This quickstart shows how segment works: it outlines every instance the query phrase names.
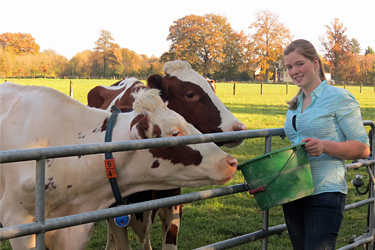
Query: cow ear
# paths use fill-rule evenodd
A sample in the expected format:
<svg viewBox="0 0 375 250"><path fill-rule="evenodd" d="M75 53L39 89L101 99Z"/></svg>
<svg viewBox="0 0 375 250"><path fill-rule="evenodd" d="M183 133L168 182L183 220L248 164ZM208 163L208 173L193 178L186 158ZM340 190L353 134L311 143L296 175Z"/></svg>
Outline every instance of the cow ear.
<svg viewBox="0 0 375 250"><path fill-rule="evenodd" d="M105 89L101 86L97 86L89 91L87 98L88 104L88 106L92 107L99 108L103 105L104 101L104 99L101 94L104 90Z"/></svg>
<svg viewBox="0 0 375 250"><path fill-rule="evenodd" d="M131 130L133 135L138 139L157 138L161 137L161 131L160 127L156 125L151 123L148 116L144 115L139 115L132 121L131 126Z"/></svg>
<svg viewBox="0 0 375 250"><path fill-rule="evenodd" d="M163 77L157 74L151 74L147 79L147 85L149 88L153 88L161 90L163 89Z"/></svg>

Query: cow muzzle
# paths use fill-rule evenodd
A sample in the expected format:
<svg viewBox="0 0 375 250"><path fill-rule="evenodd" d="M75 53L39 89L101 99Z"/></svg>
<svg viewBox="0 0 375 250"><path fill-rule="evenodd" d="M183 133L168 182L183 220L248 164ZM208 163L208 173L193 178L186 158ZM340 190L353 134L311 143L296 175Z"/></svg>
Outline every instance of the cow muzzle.
<svg viewBox="0 0 375 250"><path fill-rule="evenodd" d="M237 140L225 142L222 143L223 146L230 148L238 146L243 143L243 139L239 139ZM232 131L243 131L247 130L247 127L241 123L239 124L237 124L232 127Z"/></svg>
<svg viewBox="0 0 375 250"><path fill-rule="evenodd" d="M228 156L222 160L221 169L216 173L215 184L220 185L222 185L226 183L232 179L237 169L238 163L237 159L231 155L228 154Z"/></svg>

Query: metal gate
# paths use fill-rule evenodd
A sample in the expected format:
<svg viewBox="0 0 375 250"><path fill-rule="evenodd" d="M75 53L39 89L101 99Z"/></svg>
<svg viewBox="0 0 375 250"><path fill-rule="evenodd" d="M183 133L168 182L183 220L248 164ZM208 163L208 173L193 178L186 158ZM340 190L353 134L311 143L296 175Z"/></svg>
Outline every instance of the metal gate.
<svg viewBox="0 0 375 250"><path fill-rule="evenodd" d="M36 161L36 207L35 212L36 222L33 223L0 228L0 241L32 234L36 234L36 249L45 250L44 232L107 219L127 214L132 214L154 209L193 202L247 191L246 184L241 184L171 197L95 211L47 220L44 216L45 186L45 159L112 152L125 151L170 146L212 142L228 141L232 140L265 137L265 153L271 152L272 136L285 136L283 128L276 128L272 129L265 129L187 136L176 138L163 138L153 139L79 145L8 151L0 151L0 163L34 160ZM373 147L371 160L362 161L346 165L348 170L363 167L367 167L370 179L369 198L346 206L346 210L357 208L365 205L369 205L368 222L368 232L359 237L351 244L340 249L353 249L358 246L366 245L368 250L374 249L375 227L375 177L375 156ZM262 249L267 249L267 237L275 234L279 234L287 229L285 224L272 227L268 227L269 210L262 211L263 215L262 229L258 231L203 247L198 249L225 249L247 243L255 240L262 239ZM373 121L364 121L364 125L369 126L375 131ZM375 138L371 138L374 145Z"/></svg>

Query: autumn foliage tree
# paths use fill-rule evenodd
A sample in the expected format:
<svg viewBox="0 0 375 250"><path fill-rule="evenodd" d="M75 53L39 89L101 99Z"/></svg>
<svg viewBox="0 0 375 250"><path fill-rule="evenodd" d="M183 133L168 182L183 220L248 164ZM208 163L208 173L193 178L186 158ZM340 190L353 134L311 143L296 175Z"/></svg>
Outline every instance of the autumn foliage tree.
<svg viewBox="0 0 375 250"><path fill-rule="evenodd" d="M13 53L17 55L34 54L38 54L40 49L39 45L35 42L35 40L30 34L26 33L3 33L1 34L0 35L0 47Z"/></svg>
<svg viewBox="0 0 375 250"><path fill-rule="evenodd" d="M67 73L70 75L75 76L83 78L90 78L91 74L91 66L90 68L92 61L92 52L89 50L85 50L81 52L78 52L70 61L71 69L70 67L70 72Z"/></svg>
<svg viewBox="0 0 375 250"><path fill-rule="evenodd" d="M113 42L114 40L112 37L111 32L110 32L106 30L101 30L99 39L95 42L96 46L94 50L97 52L98 61L98 65L102 65L101 68L103 69L102 74L102 76L107 76L107 69L112 67L112 71L118 63L118 60L121 60L121 58L116 58L121 56L120 47L119 45Z"/></svg>
<svg viewBox="0 0 375 250"><path fill-rule="evenodd" d="M232 30L225 38L225 44L223 50L225 56L222 62L219 67L219 71L215 72L215 76L222 78L231 79L241 78L249 80L249 76L246 67L247 57L246 59L247 37L243 31L237 32ZM244 73L246 70L246 77Z"/></svg>
<svg viewBox="0 0 375 250"><path fill-rule="evenodd" d="M345 33L347 29L344 26L342 22L340 22L338 18L335 18L333 22L331 22L331 26L326 25L327 31L326 29L325 35L320 37L321 43L324 50L324 55L331 66L335 82L337 82L343 78L344 78L344 71L346 66L349 59L350 46L349 41Z"/></svg>
<svg viewBox="0 0 375 250"><path fill-rule="evenodd" d="M39 46L35 41L35 40L30 34L18 33L4 33L0 35L0 77L14 77L41 76L56 77L61 75L69 67L69 63L67 59L52 50L47 50L39 53Z"/></svg>
<svg viewBox="0 0 375 250"><path fill-rule="evenodd" d="M168 38L166 39L171 41L171 45L166 60L181 59L185 60L192 64L192 66L206 76L214 72L218 65L224 61L225 57L224 48L225 48L227 39L233 31L230 25L225 17L219 15L207 14L205 16L189 15L175 21L173 25L170 26Z"/></svg>
<svg viewBox="0 0 375 250"><path fill-rule="evenodd" d="M360 58L362 58L359 63L360 71L361 72L360 76L360 80L365 83L371 83L375 84L375 53L373 49L370 46L366 49L365 53L366 54Z"/></svg>
<svg viewBox="0 0 375 250"><path fill-rule="evenodd" d="M141 76L143 79L152 73L162 73L162 66L157 58L153 57L149 58L144 55L138 55L133 51L126 48L121 48L114 40L109 32L101 29L99 38L96 42L96 47L92 50L87 50L77 53L70 61L71 68L66 74L71 76L75 76L83 78L112 77L117 77L121 78L126 77L137 77Z"/></svg>
<svg viewBox="0 0 375 250"><path fill-rule="evenodd" d="M269 11L260 11L256 13L256 21L251 24L249 28L254 32L250 35L249 48L249 54L250 52L249 60L250 64L259 67L264 74L264 79L267 80L269 79L269 72L272 64L283 54L283 49L292 41L292 36L289 29L284 26L284 24L279 21L279 16Z"/></svg>

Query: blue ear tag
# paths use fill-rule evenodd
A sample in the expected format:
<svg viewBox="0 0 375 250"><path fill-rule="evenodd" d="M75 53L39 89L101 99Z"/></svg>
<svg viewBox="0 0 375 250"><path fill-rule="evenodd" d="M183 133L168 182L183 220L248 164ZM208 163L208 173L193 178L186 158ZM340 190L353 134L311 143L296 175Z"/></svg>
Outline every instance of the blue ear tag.
<svg viewBox="0 0 375 250"><path fill-rule="evenodd" d="M121 227L125 227L128 226L128 225L130 221L130 215L124 215L126 216L122 216L114 218L114 220L117 226Z"/></svg>

